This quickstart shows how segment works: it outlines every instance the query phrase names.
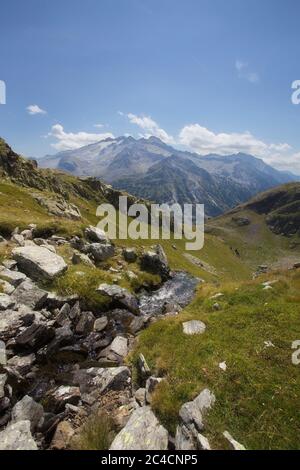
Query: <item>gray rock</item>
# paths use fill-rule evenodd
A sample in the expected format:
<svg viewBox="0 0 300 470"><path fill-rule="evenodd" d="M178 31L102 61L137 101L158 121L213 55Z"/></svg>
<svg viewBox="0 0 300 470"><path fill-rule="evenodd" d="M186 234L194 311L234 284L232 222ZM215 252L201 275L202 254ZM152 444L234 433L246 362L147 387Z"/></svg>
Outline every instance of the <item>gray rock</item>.
<svg viewBox="0 0 300 470"><path fill-rule="evenodd" d="M5 366L7 362L6 347L5 343L2 341L0 341L0 366Z"/></svg>
<svg viewBox="0 0 300 470"><path fill-rule="evenodd" d="M123 251L123 256L125 260L125 261L130 262L135 262L137 260L137 256L136 249L134 248L125 248Z"/></svg>
<svg viewBox="0 0 300 470"><path fill-rule="evenodd" d="M55 329L49 326L42 324L37 323L33 323L32 325L27 328L18 335L15 340L16 342L16 346L22 349L26 350L35 351L37 350L52 340L55 335Z"/></svg>
<svg viewBox="0 0 300 470"><path fill-rule="evenodd" d="M106 315L95 320L94 327L94 331L99 332L103 331L106 328L108 324L108 317L107 319Z"/></svg>
<svg viewBox="0 0 300 470"><path fill-rule="evenodd" d="M23 247L25 244L25 240L23 236L24 235L18 234L13 234L11 238L11 241L16 244L20 246L21 247Z"/></svg>
<svg viewBox="0 0 300 470"><path fill-rule="evenodd" d="M223 435L227 441L228 441L230 445L233 450L242 451L246 450L246 448L241 444L234 439L228 431L225 431L223 434Z"/></svg>
<svg viewBox="0 0 300 470"><path fill-rule="evenodd" d="M64 326L55 330L55 336L50 342L50 343L38 352L40 358L46 357L48 359L50 359L52 355L56 353L60 348L73 344L74 340L74 336L72 331L69 326Z"/></svg>
<svg viewBox="0 0 300 470"><path fill-rule="evenodd" d="M9 295L11 295L14 290L15 289L13 285L8 282L4 280L0 279L0 285L3 293ZM1 272L0 274L1 276Z"/></svg>
<svg viewBox="0 0 300 470"><path fill-rule="evenodd" d="M66 326L70 324L70 317L69 317L71 309L69 304L67 303L61 307L61 308L55 319L55 323L60 326Z"/></svg>
<svg viewBox="0 0 300 470"><path fill-rule="evenodd" d="M0 399L2 399L5 395L5 387L7 380L7 374L0 374Z"/></svg>
<svg viewBox="0 0 300 470"><path fill-rule="evenodd" d="M0 313L0 340L6 341L16 336L19 330L24 324L26 317L23 312L10 310L7 310Z"/></svg>
<svg viewBox="0 0 300 470"><path fill-rule="evenodd" d="M76 333L80 335L86 335L92 331L93 331L95 320L95 318L92 312L83 312L80 316L79 320L76 326Z"/></svg>
<svg viewBox="0 0 300 470"><path fill-rule="evenodd" d="M103 358L107 361L109 361L117 363L121 363L123 359L128 353L128 339L120 336L117 336L109 346L102 351L101 352L99 356L99 359Z"/></svg>
<svg viewBox="0 0 300 470"><path fill-rule="evenodd" d="M90 226L85 229L85 234L86 238L92 242L96 242L96 243L100 242L101 243L105 243L109 241L107 236L104 231L98 228L93 226Z"/></svg>
<svg viewBox="0 0 300 470"><path fill-rule="evenodd" d="M19 269L33 279L41 280L42 279L51 280L65 272L67 269L67 265L61 256L58 255L51 252L46 248L34 245L35 246L29 246L13 249L13 258L17 261Z"/></svg>
<svg viewBox="0 0 300 470"><path fill-rule="evenodd" d="M168 450L168 432L159 422L154 414L149 407L142 407L137 409L133 412L126 425L116 437L111 445L110 450Z"/></svg>
<svg viewBox="0 0 300 470"><path fill-rule="evenodd" d="M197 320L190 320L192 321L184 322L183 325L183 330L184 334L189 335L202 334L204 333L206 329L206 325L202 322Z"/></svg>
<svg viewBox="0 0 300 470"><path fill-rule="evenodd" d="M148 378L146 382L146 402L150 404L152 400L151 397L151 396L154 392L156 388L164 379L151 376L151 377Z"/></svg>
<svg viewBox="0 0 300 470"><path fill-rule="evenodd" d="M183 450L187 451L196 450L197 448L196 441L194 435L185 425L181 424L180 426L177 426L175 440L175 449L178 450Z"/></svg>
<svg viewBox="0 0 300 470"><path fill-rule="evenodd" d="M32 367L35 363L36 361L36 357L34 353L24 356L15 356L8 360L7 365L11 368L16 370L19 374L23 376L30 372Z"/></svg>
<svg viewBox="0 0 300 470"><path fill-rule="evenodd" d="M180 426L178 426L176 435L175 444L177 450L191 450L200 449L201 443L201 439L198 434L204 430L204 419L208 411L211 409L215 402L215 395L207 389L204 389L193 401L185 403L180 409L179 414L181 421ZM202 438L202 445L206 444Z"/></svg>
<svg viewBox="0 0 300 470"><path fill-rule="evenodd" d="M93 258L96 262L102 262L107 260L115 255L115 249L113 245L109 244L95 243L91 243L87 248L88 252Z"/></svg>
<svg viewBox="0 0 300 470"><path fill-rule="evenodd" d="M135 314L140 314L137 298L127 290L118 286L106 284L102 284L98 287L97 291L101 294L111 298L112 302L116 303L120 306L127 309L131 312Z"/></svg>
<svg viewBox="0 0 300 470"><path fill-rule="evenodd" d="M32 436L30 429L30 421L19 421L19 422L11 424L4 430L0 434L0 450L38 450L37 445Z"/></svg>
<svg viewBox="0 0 300 470"><path fill-rule="evenodd" d="M249 218L245 217L234 216L233 218L232 216L232 221L238 226L240 227L250 225L251 222Z"/></svg>
<svg viewBox="0 0 300 470"><path fill-rule="evenodd" d="M15 300L13 300L10 296L6 294L0 293L0 311L2 310L6 310L10 308L13 308L16 304Z"/></svg>
<svg viewBox="0 0 300 470"><path fill-rule="evenodd" d="M30 280L26 280L19 285L14 291L10 297L15 300L18 304L22 304L34 310L42 308L45 304L48 296L48 293L42 289L41 289L32 282Z"/></svg>
<svg viewBox="0 0 300 470"><path fill-rule="evenodd" d="M80 264L84 264L93 268L94 264L89 257L89 256L83 253L77 251L73 253L72 259L72 263L75 265Z"/></svg>
<svg viewBox="0 0 300 470"><path fill-rule="evenodd" d="M52 397L54 400L56 404L57 410L61 410L64 409L65 405L68 404L76 405L80 402L81 396L79 387L69 386L61 386L56 389L52 395Z"/></svg>
<svg viewBox="0 0 300 470"><path fill-rule="evenodd" d="M38 426L42 424L44 414L44 410L42 405L36 402L29 396L25 395L20 401L16 403L12 410L12 422L27 421L27 419L30 423L30 429L32 433L37 430Z"/></svg>
<svg viewBox="0 0 300 470"><path fill-rule="evenodd" d="M15 287L16 287L20 284L27 279L26 275L17 271L14 271L5 267L0 267L0 276L4 279L6 280Z"/></svg>
<svg viewBox="0 0 300 470"><path fill-rule="evenodd" d="M66 303L70 304L68 305L73 305L77 302L79 297L75 294L67 296L61 296L59 295L54 292L49 292L48 295L47 299L46 304L49 309L54 309L58 308L59 309Z"/></svg>
<svg viewBox="0 0 300 470"><path fill-rule="evenodd" d="M127 389L131 381L131 377L130 368L123 366L119 367L100 368L96 367L88 369L82 369L76 372L74 376L74 383L79 385L82 399L90 404L98 400L100 395L109 390L123 390Z"/></svg>
<svg viewBox="0 0 300 470"><path fill-rule="evenodd" d="M169 279L170 271L167 258L163 249L160 245L157 245L154 251L149 251L143 254L141 258L141 266L143 270L151 272L155 274L159 274L163 280Z"/></svg>
<svg viewBox="0 0 300 470"><path fill-rule="evenodd" d="M139 370L141 374L144 378L147 377L149 377L151 373L150 368L143 354L141 352L138 359L138 364Z"/></svg>
<svg viewBox="0 0 300 470"><path fill-rule="evenodd" d="M146 389L144 388L140 388L135 392L134 396L137 402L140 406L145 406L146 404Z"/></svg>
<svg viewBox="0 0 300 470"><path fill-rule="evenodd" d="M32 240L33 238L33 230L28 229L21 231L21 234L24 238L26 240Z"/></svg>
<svg viewBox="0 0 300 470"><path fill-rule="evenodd" d="M201 434L199 433L197 436L197 446L199 450L211 450L210 444L207 438Z"/></svg>

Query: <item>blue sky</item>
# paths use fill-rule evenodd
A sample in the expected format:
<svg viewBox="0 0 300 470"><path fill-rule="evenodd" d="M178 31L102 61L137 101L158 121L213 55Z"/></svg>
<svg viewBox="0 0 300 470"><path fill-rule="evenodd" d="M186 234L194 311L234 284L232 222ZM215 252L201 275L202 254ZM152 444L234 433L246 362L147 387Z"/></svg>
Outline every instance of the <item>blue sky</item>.
<svg viewBox="0 0 300 470"><path fill-rule="evenodd" d="M86 144L110 135L157 135L167 142L202 154L213 152L224 154L240 151L251 152L279 168L290 169L300 174L300 107L291 103L291 83L300 78L300 3L296 0L139 0L25 0L1 1L0 58L0 79L5 81L7 89L7 104L0 106L0 133L18 152L34 157Z"/></svg>

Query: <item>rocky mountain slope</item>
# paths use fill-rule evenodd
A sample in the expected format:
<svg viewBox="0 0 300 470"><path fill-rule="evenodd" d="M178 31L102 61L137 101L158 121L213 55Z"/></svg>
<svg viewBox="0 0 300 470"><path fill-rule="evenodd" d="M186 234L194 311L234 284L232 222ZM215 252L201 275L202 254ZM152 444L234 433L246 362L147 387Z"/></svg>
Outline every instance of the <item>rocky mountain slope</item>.
<svg viewBox="0 0 300 470"><path fill-rule="evenodd" d="M106 234L96 228L96 209L99 202L115 201L119 193L97 180L77 178L58 171L37 169L35 163L26 161L14 153L4 142L0 143L0 449L102 449L187 450L241 448L294 448L299 446L298 430L299 374L291 362L291 342L299 338L299 275L296 263L300 250L298 233L287 231L276 234L272 224L268 226L268 216L288 207L288 222L298 221L294 214L299 196L299 184L278 188L276 197L267 192L232 212L208 222L204 248L200 252L186 253L184 240L161 240L159 245L150 240L109 240ZM283 259L288 272L279 264Z"/></svg>
<svg viewBox="0 0 300 470"><path fill-rule="evenodd" d="M125 190L139 197L143 197L156 202L206 203L207 215L215 216L248 199L257 193L277 185L297 179L293 175L276 170L253 156L241 154L224 156L214 155L202 156L178 150L167 145L155 137L136 139L129 137L121 137L116 139L110 139L75 150L65 151L53 156L47 156L39 160L39 165L43 167L56 168L81 176L92 176L100 178L117 188Z"/></svg>

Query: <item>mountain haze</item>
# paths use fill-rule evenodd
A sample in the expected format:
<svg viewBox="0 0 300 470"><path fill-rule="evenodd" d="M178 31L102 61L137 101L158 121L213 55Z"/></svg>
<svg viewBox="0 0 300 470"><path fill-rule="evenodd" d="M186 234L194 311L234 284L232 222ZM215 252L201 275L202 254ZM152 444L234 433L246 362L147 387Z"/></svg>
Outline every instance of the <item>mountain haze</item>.
<svg viewBox="0 0 300 470"><path fill-rule="evenodd" d="M261 160L250 155L240 153L234 155L222 156L214 154L203 156L193 153L182 151L165 144L159 139L155 137L136 139L132 137L121 137L114 139L110 138L78 149L61 152L53 156L49 155L39 160L39 166L59 169L77 176L93 176L111 184L116 188L128 191L132 194L160 203L204 203L206 207L206 215L215 216L247 200L258 193L281 184L297 180L296 176L275 169Z"/></svg>

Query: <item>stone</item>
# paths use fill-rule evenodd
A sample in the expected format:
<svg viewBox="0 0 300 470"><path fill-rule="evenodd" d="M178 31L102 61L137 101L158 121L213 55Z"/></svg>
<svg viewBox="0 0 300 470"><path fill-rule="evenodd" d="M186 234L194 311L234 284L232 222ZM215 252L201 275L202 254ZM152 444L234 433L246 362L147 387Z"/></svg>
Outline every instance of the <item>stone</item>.
<svg viewBox="0 0 300 470"><path fill-rule="evenodd" d="M297 262L293 264L293 268L295 269L299 269L300 267L300 262Z"/></svg>
<svg viewBox="0 0 300 470"><path fill-rule="evenodd" d="M76 372L75 371L73 382L79 385L81 394L83 401L86 401L91 404L97 400L101 394L109 390L123 390L127 389L131 381L131 373L129 368L124 366L112 367L107 368L93 367L89 369L82 369Z"/></svg>
<svg viewBox="0 0 300 470"><path fill-rule="evenodd" d="M1 312L0 317L0 340L6 341L10 339L15 337L18 333L21 327L28 323L28 315L24 314L24 312L20 311L7 310Z"/></svg>
<svg viewBox="0 0 300 470"><path fill-rule="evenodd" d="M20 401L16 403L12 410L12 422L27 421L27 419L30 423L30 428L31 432L35 432L42 423L44 414L44 410L42 405L36 402L30 397L26 394Z"/></svg>
<svg viewBox="0 0 300 470"><path fill-rule="evenodd" d="M55 401L57 410L59 411L63 409L67 403L70 404L75 405L75 406L79 404L81 398L80 389L79 387L71 386L61 386L56 389L52 395L53 400Z"/></svg>
<svg viewBox="0 0 300 470"><path fill-rule="evenodd" d="M54 338L50 342L50 343L38 352L40 358L47 357L45 358L50 359L52 355L56 353L59 349L68 345L73 344L74 340L74 335L70 327L66 325L62 327L55 330L55 334Z"/></svg>
<svg viewBox="0 0 300 470"><path fill-rule="evenodd" d="M193 434L186 426L182 425L178 426L177 426L175 438L175 449L178 450L182 450L186 451L197 450L197 446L196 441Z"/></svg>
<svg viewBox="0 0 300 470"><path fill-rule="evenodd" d="M232 216L232 221L238 226L240 227L250 225L251 222L249 218L245 217L234 216L233 218Z"/></svg>
<svg viewBox="0 0 300 470"><path fill-rule="evenodd" d="M0 399L2 399L5 395L5 387L7 380L7 374L0 374Z"/></svg>
<svg viewBox="0 0 300 470"><path fill-rule="evenodd" d="M131 263L136 261L137 260L137 256L136 249L134 248L125 248L123 251L123 256L126 262L127 262Z"/></svg>
<svg viewBox="0 0 300 470"><path fill-rule="evenodd" d="M123 359L128 353L128 339L120 336L117 336L109 346L100 352L99 359L103 358L107 361L113 361L111 362L121 363Z"/></svg>
<svg viewBox="0 0 300 470"><path fill-rule="evenodd" d="M19 285L14 291L11 296L18 304L24 305L34 310L42 308L45 304L48 296L48 294L45 290L41 289L32 282L30 280L26 280Z"/></svg>
<svg viewBox="0 0 300 470"><path fill-rule="evenodd" d="M80 303L78 300L73 306L70 311L69 313L69 317L72 321L78 319L81 313L80 304Z"/></svg>
<svg viewBox="0 0 300 470"><path fill-rule="evenodd" d="M115 438L109 450L141 450L145 451L150 450L168 450L168 432L159 422L154 414L149 407L140 407L133 412L126 425Z"/></svg>
<svg viewBox="0 0 300 470"><path fill-rule="evenodd" d="M94 264L90 258L89 257L89 256L83 253L77 251L73 253L72 259L72 263L75 265L80 264L84 264L93 268Z"/></svg>
<svg viewBox="0 0 300 470"><path fill-rule="evenodd" d="M35 351L37 350L52 340L55 335L55 328L42 324L37 323L33 323L32 325L27 328L18 335L15 340L16 342L16 346L22 349L26 350Z"/></svg>
<svg viewBox="0 0 300 470"><path fill-rule="evenodd" d="M154 392L156 388L164 379L151 376L147 379L146 384L146 402L150 404L152 400L151 397L151 396Z"/></svg>
<svg viewBox="0 0 300 470"><path fill-rule="evenodd" d="M8 282L4 280L0 279L0 289L4 294L11 295L14 290L15 289L13 285ZM0 274L1 276L1 272Z"/></svg>
<svg viewBox="0 0 300 470"><path fill-rule="evenodd" d="M108 242L108 238L104 231L98 228L93 226L90 226L85 229L85 234L86 238L92 242L97 242L95 243L101 242L99 243L104 243Z"/></svg>
<svg viewBox="0 0 300 470"><path fill-rule="evenodd" d="M25 240L32 240L33 238L33 231L29 229L28 229L21 231L21 235L23 236Z"/></svg>
<svg viewBox="0 0 300 470"><path fill-rule="evenodd" d="M208 410L212 408L212 407L215 402L215 396L208 389L204 389L193 401L186 403L182 406L180 410L179 415L183 423L188 426L191 423L195 425L199 432L204 429L203 419Z"/></svg>
<svg viewBox="0 0 300 470"><path fill-rule="evenodd" d="M225 431L223 434L224 438L228 441L230 445L233 450L242 451L246 450L246 448L241 444L234 439L228 431Z"/></svg>
<svg viewBox="0 0 300 470"><path fill-rule="evenodd" d="M128 310L136 315L140 313L137 298L127 290L118 286L106 284L102 284L98 287L97 291L101 294L110 298L112 302L114 302L120 306Z"/></svg>
<svg viewBox="0 0 300 470"><path fill-rule="evenodd" d="M55 323L60 326L62 326L69 325L70 323L70 317L69 317L71 309L69 304L67 303L61 307L61 308L55 319Z"/></svg>
<svg viewBox="0 0 300 470"><path fill-rule="evenodd" d="M210 444L207 438L201 434L199 433L198 432L197 439L197 446L199 450L211 450Z"/></svg>
<svg viewBox="0 0 300 470"><path fill-rule="evenodd" d="M183 325L183 330L184 334L189 335L203 334L204 333L206 329L206 325L202 322L197 320L190 320L192 321L184 322Z"/></svg>
<svg viewBox="0 0 300 470"><path fill-rule="evenodd" d="M82 335L86 335L93 331L95 320L95 318L92 312L83 312L80 316L80 317L75 330L77 334Z"/></svg>
<svg viewBox="0 0 300 470"><path fill-rule="evenodd" d="M163 280L169 279L170 271L167 258L163 249L160 245L157 245L154 251L149 251L144 253L141 258L141 268L146 271L150 271L150 272L155 274L159 274Z"/></svg>
<svg viewBox="0 0 300 470"><path fill-rule="evenodd" d="M2 341L0 341L0 366L5 366L7 362L6 347L5 343Z"/></svg>
<svg viewBox="0 0 300 470"><path fill-rule="evenodd" d="M19 269L33 279L39 280L43 279L48 280L52 280L56 277L64 273L67 269L67 265L62 257L51 252L46 248L35 245L33 246L28 246L14 249L12 253L15 260L17 261Z"/></svg>
<svg viewBox="0 0 300 470"><path fill-rule="evenodd" d="M65 198L61 196L57 196L54 198L47 197L43 194L32 193L32 197L43 207L50 213L58 217L62 217L74 220L80 220L81 216L79 209L73 204L67 202Z"/></svg>
<svg viewBox="0 0 300 470"><path fill-rule="evenodd" d="M102 262L107 260L115 255L115 249L113 245L109 244L95 243L93 243L89 245L87 249L89 254L91 255L96 262Z"/></svg>
<svg viewBox="0 0 300 470"><path fill-rule="evenodd" d="M4 429L0 434L0 450L38 450L37 445L32 436L30 429L30 421L26 420L27 421L20 421L16 423L11 424Z"/></svg>
<svg viewBox="0 0 300 470"><path fill-rule="evenodd" d="M36 357L34 353L31 353L31 354L23 356L13 356L13 357L9 359L7 363L9 367L16 370L19 374L23 376L30 372L32 368L36 361Z"/></svg>
<svg viewBox="0 0 300 470"><path fill-rule="evenodd" d="M16 244L20 246L21 247L23 247L25 244L25 240L23 236L24 235L18 234L13 234L11 238L11 241Z"/></svg>
<svg viewBox="0 0 300 470"><path fill-rule="evenodd" d="M135 399L140 406L145 406L146 404L146 389L144 388L139 388L135 393L134 395Z"/></svg>
<svg viewBox="0 0 300 470"><path fill-rule="evenodd" d="M26 275L17 271L14 271L5 267L0 267L0 276L4 279L6 280L15 287L16 287L20 284L27 279Z"/></svg>
<svg viewBox="0 0 300 470"><path fill-rule="evenodd" d="M143 377L147 377L150 376L151 372L150 368L143 354L141 352L138 359L138 364L139 370L141 374Z"/></svg>
<svg viewBox="0 0 300 470"><path fill-rule="evenodd" d="M214 303L213 306L213 310L218 311L221 309L220 304L218 303Z"/></svg>
<svg viewBox="0 0 300 470"><path fill-rule="evenodd" d="M71 441L73 437L75 432L71 425L68 421L61 421L58 425L50 445L51 449L56 450L63 450L67 448Z"/></svg>
<svg viewBox="0 0 300 470"><path fill-rule="evenodd" d="M2 310L6 310L10 308L12 308L16 305L16 301L13 300L10 296L6 294L0 293L0 311Z"/></svg>
<svg viewBox="0 0 300 470"><path fill-rule="evenodd" d="M219 364L219 368L223 371L225 372L227 369L227 365L225 361L220 363Z"/></svg>
<svg viewBox="0 0 300 470"><path fill-rule="evenodd" d="M107 319L106 315L95 320L94 325L94 331L99 332L103 331L107 326L108 324L108 317Z"/></svg>

